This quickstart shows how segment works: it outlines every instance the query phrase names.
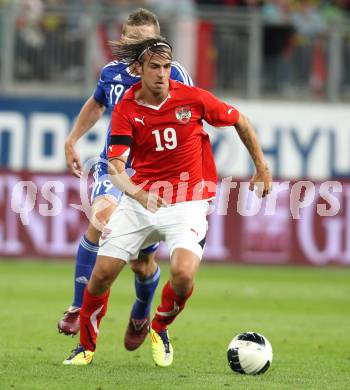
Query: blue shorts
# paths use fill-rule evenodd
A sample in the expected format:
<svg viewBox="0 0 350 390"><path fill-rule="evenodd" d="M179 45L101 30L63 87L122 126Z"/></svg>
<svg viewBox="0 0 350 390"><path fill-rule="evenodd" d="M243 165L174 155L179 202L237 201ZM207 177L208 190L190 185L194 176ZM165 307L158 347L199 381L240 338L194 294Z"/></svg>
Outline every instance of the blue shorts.
<svg viewBox="0 0 350 390"><path fill-rule="evenodd" d="M106 164L102 163L98 163L95 168L94 175L93 173L94 181L91 196L91 203L93 203L95 199L99 196L109 195L114 197L119 204L121 197L122 199L123 193L117 188L116 188L110 180L109 177Z"/></svg>
<svg viewBox="0 0 350 390"><path fill-rule="evenodd" d="M95 199L99 196L105 196L103 195L113 196L116 200L119 203L124 193L114 186L112 182L110 181L108 173L106 164L102 163L98 163L95 168L93 176L94 178L94 182L91 195L91 203L93 203ZM141 250L144 254L150 254L156 251L159 245L159 242Z"/></svg>
<svg viewBox="0 0 350 390"><path fill-rule="evenodd" d="M155 243L148 247L147 248L141 249L141 253L142 252L146 254L150 254L156 251L157 250L159 246L159 242L158 242L156 243Z"/></svg>

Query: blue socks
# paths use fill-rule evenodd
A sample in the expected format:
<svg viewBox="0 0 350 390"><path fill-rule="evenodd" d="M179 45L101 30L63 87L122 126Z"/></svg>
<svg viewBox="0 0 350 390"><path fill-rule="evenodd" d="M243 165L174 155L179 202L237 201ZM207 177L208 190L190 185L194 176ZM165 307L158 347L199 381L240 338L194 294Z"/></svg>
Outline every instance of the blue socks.
<svg viewBox="0 0 350 390"><path fill-rule="evenodd" d="M75 285L74 292L74 300L71 306L79 307L79 309L82 305L83 297L85 288L87 285L90 278L96 261L97 253L99 249L99 245L91 243L84 235L78 247L76 258L75 269L75 277L74 281Z"/></svg>
<svg viewBox="0 0 350 390"><path fill-rule="evenodd" d="M131 317L135 319L144 319L150 315L151 306L154 294L159 282L160 276L160 269L158 265L156 272L150 277L144 280L140 280L135 274L135 280L136 300L132 308Z"/></svg>

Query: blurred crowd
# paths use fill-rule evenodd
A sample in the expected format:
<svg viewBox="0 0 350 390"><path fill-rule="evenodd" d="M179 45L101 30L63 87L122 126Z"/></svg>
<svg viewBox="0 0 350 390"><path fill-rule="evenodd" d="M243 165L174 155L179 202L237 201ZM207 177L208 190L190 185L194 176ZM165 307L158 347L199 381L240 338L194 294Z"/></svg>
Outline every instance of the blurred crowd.
<svg viewBox="0 0 350 390"><path fill-rule="evenodd" d="M181 16L194 18L196 10L207 6L226 7L232 9L259 10L264 23L263 32L263 86L265 90L278 91L288 95L292 84L294 88L307 83L315 94L323 94L327 76L327 32L330 26L350 18L350 0L175 0L77 0L73 2L66 0L0 0L0 6L14 4L16 8L16 21L15 76L19 79L52 80L56 74L64 72L64 78L76 81L83 77L82 68L84 61L86 35L91 31L91 19L87 18L85 12L77 13L63 12L65 5L84 10L91 8L101 10L105 7L119 6L119 14L112 14L96 27L96 58L108 59L106 40L117 38L123 21L130 10L140 6L148 8L156 12L160 19ZM350 67L350 37L348 37L344 53L345 63ZM224 46L222 39L214 30L214 41L217 47ZM162 24L163 34L168 36L171 26ZM51 9L56 12L46 12ZM96 67L103 65L99 62ZM216 59L220 60L219 53Z"/></svg>
<svg viewBox="0 0 350 390"><path fill-rule="evenodd" d="M163 15L177 15L180 11L185 15L192 15L195 10L195 4L190 0L120 0L77 0L73 2L66 0L0 0L0 6L12 6L16 14L15 28L16 32L15 46L15 79L50 81L63 72L65 80L81 81L84 76L82 69L83 63L86 59L85 54L85 42L87 36L91 37L92 26L96 31L95 43L96 49L95 61L98 68L111 58L109 57L107 41L119 38L122 24L131 10L140 7L148 8L156 12L161 21ZM104 20L96 25L91 20L91 16L95 13L103 13ZM0 15L0 49L2 41L1 32L3 22ZM118 7L118 12L112 14L109 7ZM167 35L168 29L166 25L162 32ZM70 12L70 9L84 11L84 12ZM109 12L109 16L105 16L104 10Z"/></svg>
<svg viewBox="0 0 350 390"><path fill-rule="evenodd" d="M313 95L324 95L327 78L327 54L327 32L332 25L350 19L350 0L196 0L197 5L216 6L220 5L231 8L238 7L252 9L259 9L262 15L264 23L263 46L263 87L265 91L278 92L287 96L294 94L296 89L308 86ZM345 67L350 66L350 36L346 37L343 52ZM348 71L343 81L350 83ZM227 80L227 75L221 72L223 78Z"/></svg>

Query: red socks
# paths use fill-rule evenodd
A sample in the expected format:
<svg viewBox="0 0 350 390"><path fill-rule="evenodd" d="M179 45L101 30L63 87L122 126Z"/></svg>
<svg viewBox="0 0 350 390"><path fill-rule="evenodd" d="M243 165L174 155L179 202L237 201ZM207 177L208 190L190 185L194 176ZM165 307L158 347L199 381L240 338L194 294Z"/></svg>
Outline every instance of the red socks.
<svg viewBox="0 0 350 390"><path fill-rule="evenodd" d="M168 325L172 323L180 312L184 309L186 302L191 295L193 290L193 287L190 291L186 296L181 297L176 294L172 288L169 280L163 288L162 293L161 303L157 308L155 316L152 322L152 328L158 333L166 329Z"/></svg>
<svg viewBox="0 0 350 390"><path fill-rule="evenodd" d="M99 296L92 296L86 287L84 294L83 303L80 313L80 343L86 350L94 351L96 347L96 341L98 334L101 320L106 313L108 300L110 291L109 289L103 294ZM152 322L152 327L155 331L160 332L166 329L168 325L172 323L180 312L184 309L186 302L192 293L193 289L185 296L178 296L171 287L169 280L165 285L162 291L162 296L161 303L158 307L154 318Z"/></svg>
<svg viewBox="0 0 350 390"><path fill-rule="evenodd" d="M96 341L98 333L99 326L102 318L106 313L108 300L110 289L109 289L103 294L99 296L93 296L89 293L88 288L85 288L82 307L80 311L80 343L86 350L94 351L96 347Z"/></svg>

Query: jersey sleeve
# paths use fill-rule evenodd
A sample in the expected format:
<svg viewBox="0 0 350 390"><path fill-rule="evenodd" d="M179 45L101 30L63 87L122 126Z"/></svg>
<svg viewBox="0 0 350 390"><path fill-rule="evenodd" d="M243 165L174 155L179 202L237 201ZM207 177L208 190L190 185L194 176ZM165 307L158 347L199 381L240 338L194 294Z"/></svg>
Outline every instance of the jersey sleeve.
<svg viewBox="0 0 350 390"><path fill-rule="evenodd" d="M172 65L171 71L171 75L170 76L172 80L178 81L184 84L189 86L193 86L194 85L192 80L190 76L184 67L177 62L173 62Z"/></svg>
<svg viewBox="0 0 350 390"><path fill-rule="evenodd" d="M203 119L207 122L213 126L218 127L233 126L238 122L239 118L239 111L232 106L218 99L214 95L207 91L197 88L200 97L203 105Z"/></svg>
<svg viewBox="0 0 350 390"><path fill-rule="evenodd" d="M110 159L121 156L128 157L130 152L130 148L132 144L133 138L133 129L131 124L126 114L122 114L120 107L116 106L112 114L111 127L111 136L108 148L108 158Z"/></svg>
<svg viewBox="0 0 350 390"><path fill-rule="evenodd" d="M95 90L93 94L94 99L99 103L103 105L107 108L108 108L108 99L106 95L106 89L105 91L106 81L106 72L104 68L101 73Z"/></svg>

